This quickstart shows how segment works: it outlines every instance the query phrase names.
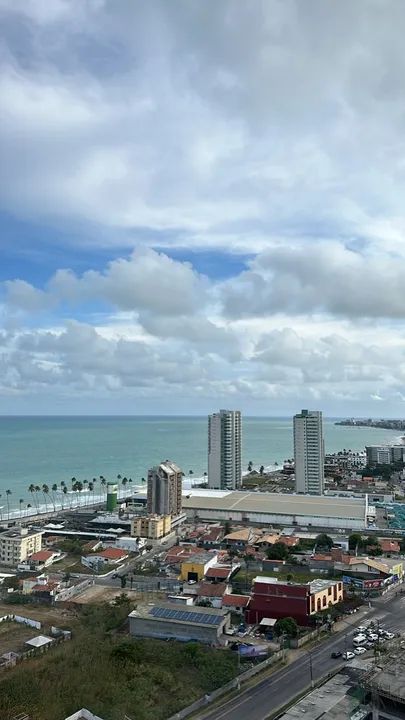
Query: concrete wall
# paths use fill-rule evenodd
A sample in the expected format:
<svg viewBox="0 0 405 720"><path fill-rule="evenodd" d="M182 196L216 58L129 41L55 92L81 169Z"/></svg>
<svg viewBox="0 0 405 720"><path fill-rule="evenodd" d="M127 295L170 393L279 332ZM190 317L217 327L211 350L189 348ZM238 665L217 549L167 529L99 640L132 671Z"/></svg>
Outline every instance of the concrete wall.
<svg viewBox="0 0 405 720"><path fill-rule="evenodd" d="M188 641L192 640L215 645L224 644L226 639L222 638L224 630L229 627L229 616L224 619L220 627L206 626L200 626L192 624L170 622L169 620L165 621L158 621L153 618L130 617L130 634L136 637L151 637L161 639L166 639L170 638L184 641Z"/></svg>

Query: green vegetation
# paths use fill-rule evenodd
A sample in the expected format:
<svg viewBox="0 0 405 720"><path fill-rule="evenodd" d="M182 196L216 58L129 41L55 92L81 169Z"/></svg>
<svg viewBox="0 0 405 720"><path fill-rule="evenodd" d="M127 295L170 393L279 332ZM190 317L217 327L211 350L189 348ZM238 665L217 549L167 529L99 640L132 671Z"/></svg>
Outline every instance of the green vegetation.
<svg viewBox="0 0 405 720"><path fill-rule="evenodd" d="M276 542L268 548L267 553L267 558L271 560L284 560L288 558L290 554L288 547L284 543L280 542Z"/></svg>
<svg viewBox="0 0 405 720"><path fill-rule="evenodd" d="M315 544L316 548L319 549L329 550L332 548L333 544L333 539L325 533L321 533L316 537Z"/></svg>
<svg viewBox="0 0 405 720"><path fill-rule="evenodd" d="M349 549L355 551L359 553L365 553L370 556L378 556L382 554L382 550L377 538L373 537L363 536L357 533L349 535Z"/></svg>
<svg viewBox="0 0 405 720"><path fill-rule="evenodd" d="M289 637L297 637L298 633L298 627L297 623L295 619L291 617L288 617L277 620L277 621L274 627L275 632L278 637L283 634Z"/></svg>
<svg viewBox="0 0 405 720"><path fill-rule="evenodd" d="M232 679L237 671L237 657L229 650L216 650L193 643L188 644L131 638L123 632L131 605L125 594L112 605L85 606L73 634L73 639L0 675L0 718L9 718L26 711L33 720L62 720L81 707L86 707L106 720L122 720L125 714L137 720L162 720L200 697Z"/></svg>

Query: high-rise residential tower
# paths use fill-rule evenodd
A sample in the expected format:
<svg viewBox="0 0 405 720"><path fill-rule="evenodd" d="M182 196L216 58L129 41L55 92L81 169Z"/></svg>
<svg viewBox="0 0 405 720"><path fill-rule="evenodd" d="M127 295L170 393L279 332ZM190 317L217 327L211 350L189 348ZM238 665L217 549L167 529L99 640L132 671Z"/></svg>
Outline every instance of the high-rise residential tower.
<svg viewBox="0 0 405 720"><path fill-rule="evenodd" d="M182 471L174 462L168 460L161 462L158 466L151 468L148 472L147 497L147 510L149 514L177 516L181 514L182 508Z"/></svg>
<svg viewBox="0 0 405 720"><path fill-rule="evenodd" d="M318 411L314 411L302 410L301 413L295 415L293 420L294 436L294 447L296 492L302 493L323 494L324 488L324 444L322 422L322 412Z"/></svg>
<svg viewBox="0 0 405 720"><path fill-rule="evenodd" d="M241 416L240 411L222 410L208 416L208 488L230 489L240 489L242 480L241 467L241 449L242 439Z"/></svg>

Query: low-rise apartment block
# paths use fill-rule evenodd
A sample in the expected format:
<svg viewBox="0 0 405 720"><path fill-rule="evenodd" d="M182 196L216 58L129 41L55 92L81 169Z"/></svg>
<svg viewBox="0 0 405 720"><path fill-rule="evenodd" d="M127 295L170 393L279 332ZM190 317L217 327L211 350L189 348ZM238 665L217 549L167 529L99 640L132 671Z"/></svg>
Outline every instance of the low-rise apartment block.
<svg viewBox="0 0 405 720"><path fill-rule="evenodd" d="M132 537L137 537L155 540L159 539L170 533L172 526L172 522L171 515L148 515L146 516L141 516L133 518L131 522L131 533Z"/></svg>
<svg viewBox="0 0 405 720"><path fill-rule="evenodd" d="M28 557L41 550L42 542L42 531L32 531L27 528L19 527L14 527L0 533L0 564L7 566L16 566L20 563L26 561Z"/></svg>

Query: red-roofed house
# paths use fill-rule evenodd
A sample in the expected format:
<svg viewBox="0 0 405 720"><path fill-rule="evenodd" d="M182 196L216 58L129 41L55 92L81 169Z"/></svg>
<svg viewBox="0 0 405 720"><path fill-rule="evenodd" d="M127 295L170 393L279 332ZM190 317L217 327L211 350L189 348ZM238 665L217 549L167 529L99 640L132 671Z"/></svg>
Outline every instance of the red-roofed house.
<svg viewBox="0 0 405 720"><path fill-rule="evenodd" d="M236 570L236 566L227 565L227 566L214 565L207 570L205 577L207 580L214 581L222 580L227 581L231 577L232 572Z"/></svg>
<svg viewBox="0 0 405 720"><path fill-rule="evenodd" d="M394 540L386 539L381 539L380 538L379 543L384 554L385 553L391 553L398 554L400 551L400 546L398 542Z"/></svg>
<svg viewBox="0 0 405 720"><path fill-rule="evenodd" d="M22 563L18 564L18 569L23 570L30 570L41 569L50 565L57 560L61 558L62 554L58 551L45 550L41 550L31 555Z"/></svg>
<svg viewBox="0 0 405 720"><path fill-rule="evenodd" d="M222 603L222 607L232 610L232 612L236 612L242 614L250 599L250 596L241 595L226 593L223 597Z"/></svg>
<svg viewBox="0 0 405 720"><path fill-rule="evenodd" d="M208 530L200 536L198 540L198 544L207 549L212 548L218 548L224 536L224 527L213 527Z"/></svg>
<svg viewBox="0 0 405 720"><path fill-rule="evenodd" d="M81 562L88 567L96 567L105 564L118 564L128 557L128 552L122 549L113 547L108 547L103 550L81 558Z"/></svg>
<svg viewBox="0 0 405 720"><path fill-rule="evenodd" d="M295 536L286 536L280 535L277 541L277 542L282 543L288 547L294 547L299 544L299 538Z"/></svg>
<svg viewBox="0 0 405 720"><path fill-rule="evenodd" d="M209 601L213 607L221 608L224 594L228 591L228 587L226 583L217 583L201 582L197 590L197 596L199 601Z"/></svg>
<svg viewBox="0 0 405 720"><path fill-rule="evenodd" d="M205 552L203 548L200 548L193 545L179 545L171 548L167 553L165 559L166 564L171 565L175 565L180 564L186 560L190 557L195 555L198 553L203 553Z"/></svg>

